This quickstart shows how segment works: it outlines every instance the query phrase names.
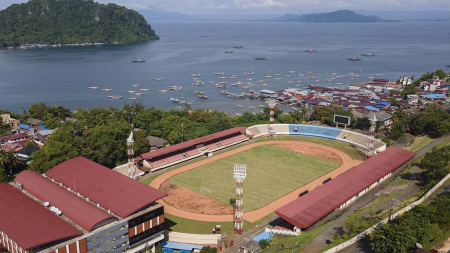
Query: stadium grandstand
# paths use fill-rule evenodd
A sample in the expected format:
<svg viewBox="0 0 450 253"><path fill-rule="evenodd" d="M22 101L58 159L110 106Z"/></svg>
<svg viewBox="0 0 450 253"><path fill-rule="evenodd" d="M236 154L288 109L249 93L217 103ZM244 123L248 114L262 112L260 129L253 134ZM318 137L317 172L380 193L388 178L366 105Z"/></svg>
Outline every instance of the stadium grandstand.
<svg viewBox="0 0 450 253"><path fill-rule="evenodd" d="M32 171L24 171L20 173L12 184L0 183L0 200L2 204L0 211L0 246L4 246L10 253L46 252L53 253L60 253L141 252L145 245L152 247L164 239L164 208L155 201L166 196L167 194L115 172L101 165L82 157L77 157L62 163L42 175Z"/></svg>
<svg viewBox="0 0 450 253"><path fill-rule="evenodd" d="M390 176L397 169L412 159L415 155L415 153L394 147L391 147L386 150L358 165L348 171L284 206L276 210L276 214L294 226L304 229L307 228L335 210L344 208L352 202L376 186L382 181Z"/></svg>
<svg viewBox="0 0 450 253"><path fill-rule="evenodd" d="M323 138L341 141L349 143L361 149L366 150L370 139L370 136L369 136L354 132L337 128L302 124L273 124L277 135L304 136ZM256 138L264 136L269 135L268 130L268 125L255 125L247 128L246 133L247 136L251 136L252 138ZM386 144L379 140L374 138L374 149L378 152L383 152L386 148Z"/></svg>
<svg viewBox="0 0 450 253"><path fill-rule="evenodd" d="M269 135L268 128L269 125L256 125L249 127L238 127L230 129L171 146L154 151L142 154L138 160L139 168L143 170L155 171L193 159L246 141L252 138L257 138ZM300 136L305 136L323 138L346 142L362 150L367 150L370 137L362 134L337 128L312 125L302 124L272 124L277 135ZM386 144L377 139L374 139L374 147L376 152L383 152L386 148Z"/></svg>
<svg viewBox="0 0 450 253"><path fill-rule="evenodd" d="M142 154L140 164L146 170L154 171L192 159L202 156L206 154L226 148L248 140L248 138L244 135L247 128L245 127L237 127L192 140L184 142L178 144L154 151Z"/></svg>

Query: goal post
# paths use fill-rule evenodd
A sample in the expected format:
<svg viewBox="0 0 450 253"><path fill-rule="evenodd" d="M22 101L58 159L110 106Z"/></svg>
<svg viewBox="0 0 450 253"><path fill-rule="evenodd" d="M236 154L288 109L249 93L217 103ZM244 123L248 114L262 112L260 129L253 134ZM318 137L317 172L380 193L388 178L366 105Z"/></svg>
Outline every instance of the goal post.
<svg viewBox="0 0 450 253"><path fill-rule="evenodd" d="M208 189L204 187L201 187L200 189L200 193L204 195L211 195L211 190Z"/></svg>

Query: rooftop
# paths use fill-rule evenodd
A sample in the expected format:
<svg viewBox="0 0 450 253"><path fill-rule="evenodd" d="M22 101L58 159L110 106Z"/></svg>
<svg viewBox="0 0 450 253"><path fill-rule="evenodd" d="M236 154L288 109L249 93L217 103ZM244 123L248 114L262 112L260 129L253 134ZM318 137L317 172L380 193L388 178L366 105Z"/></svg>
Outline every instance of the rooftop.
<svg viewBox="0 0 450 253"><path fill-rule="evenodd" d="M413 158L415 153L404 150L394 147L390 147L372 158L362 163L339 176L333 179L329 182L313 190L307 194L278 209L275 213L290 223L300 228L306 228L310 226L333 211L341 205L354 197L359 193L373 184L383 177L395 170Z"/></svg>
<svg viewBox="0 0 450 253"><path fill-rule="evenodd" d="M121 217L124 218L144 208L149 206L157 200L167 196L167 194L144 184L122 175L108 168L82 157L78 157L61 163L46 173L47 176L54 179L84 196L97 203Z"/></svg>
<svg viewBox="0 0 450 253"><path fill-rule="evenodd" d="M47 209L9 184L0 183L0 200L2 204L2 208L0 208L0 230L4 232L10 238L25 250L29 250L44 245L66 239L74 238L83 234Z"/></svg>

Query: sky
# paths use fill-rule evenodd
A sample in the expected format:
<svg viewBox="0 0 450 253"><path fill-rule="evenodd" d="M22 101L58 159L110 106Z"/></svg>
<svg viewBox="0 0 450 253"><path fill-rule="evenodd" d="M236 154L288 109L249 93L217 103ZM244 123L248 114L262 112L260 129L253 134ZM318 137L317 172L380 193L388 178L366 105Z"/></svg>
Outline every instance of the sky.
<svg viewBox="0 0 450 253"><path fill-rule="evenodd" d="M343 9L356 10L360 9L365 10L441 10L450 11L450 0L95 0L101 3L114 3L128 7L136 10L149 9L155 9L165 11L179 12L192 15L229 14L277 14L292 13L297 14L334 11ZM4 9L14 3L21 3L29 1L27 0L0 0L0 9Z"/></svg>

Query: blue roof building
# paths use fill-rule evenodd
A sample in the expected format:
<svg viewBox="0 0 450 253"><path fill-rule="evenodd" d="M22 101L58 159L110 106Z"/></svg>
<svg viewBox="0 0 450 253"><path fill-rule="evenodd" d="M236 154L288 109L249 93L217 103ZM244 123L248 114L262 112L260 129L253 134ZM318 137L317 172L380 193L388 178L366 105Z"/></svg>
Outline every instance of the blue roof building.
<svg viewBox="0 0 450 253"><path fill-rule="evenodd" d="M444 94L428 94L424 95L421 95L421 97L428 99L436 100L439 99L445 99L446 97L446 95Z"/></svg>
<svg viewBox="0 0 450 253"><path fill-rule="evenodd" d="M268 232L264 232L260 234L253 238L254 241L258 242L262 240L271 240L272 238L272 234Z"/></svg>
<svg viewBox="0 0 450 253"><path fill-rule="evenodd" d="M18 127L20 129L28 130L32 127L31 126L24 124L19 124Z"/></svg>
<svg viewBox="0 0 450 253"><path fill-rule="evenodd" d="M195 250L200 251L203 247L203 246L192 244L181 243L166 241L162 241L161 246L163 247L163 251L167 253L173 253L174 250L178 250L179 252L180 253L190 253L194 251Z"/></svg>
<svg viewBox="0 0 450 253"><path fill-rule="evenodd" d="M371 106L364 106L365 109L372 111L379 111L379 109L375 107Z"/></svg>

